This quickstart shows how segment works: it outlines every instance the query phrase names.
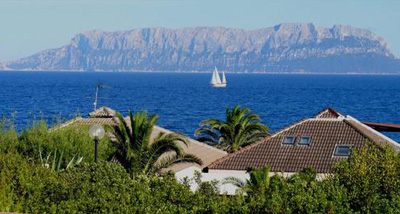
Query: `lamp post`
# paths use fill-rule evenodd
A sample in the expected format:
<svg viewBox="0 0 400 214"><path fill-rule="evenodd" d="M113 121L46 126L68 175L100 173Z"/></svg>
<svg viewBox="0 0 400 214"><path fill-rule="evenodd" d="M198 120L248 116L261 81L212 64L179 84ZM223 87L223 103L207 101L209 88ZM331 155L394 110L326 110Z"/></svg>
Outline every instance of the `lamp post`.
<svg viewBox="0 0 400 214"><path fill-rule="evenodd" d="M98 141L102 139L103 138L105 134L105 130L104 130L103 126L99 125L94 125L90 128L89 132L89 136L93 139L94 139L95 147L95 161L97 164L98 160Z"/></svg>

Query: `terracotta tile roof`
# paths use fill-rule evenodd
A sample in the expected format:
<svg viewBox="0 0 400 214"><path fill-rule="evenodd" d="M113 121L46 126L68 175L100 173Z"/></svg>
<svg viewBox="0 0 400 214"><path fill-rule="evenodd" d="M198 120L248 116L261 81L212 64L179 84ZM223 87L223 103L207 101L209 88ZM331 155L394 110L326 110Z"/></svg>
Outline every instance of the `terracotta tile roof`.
<svg viewBox="0 0 400 214"><path fill-rule="evenodd" d="M341 159L333 155L337 144L351 145L356 148L362 147L368 141L382 142L390 145L398 151L400 147L397 143L372 129L353 118L349 117L327 118L321 118L321 115L332 116L332 110L323 111L314 118L305 119L284 129L269 137L255 144L246 147L236 152L218 160L209 165L206 169L217 170L246 170L251 167L254 168L260 168L266 165L270 165L273 172L296 172L306 167L311 166L319 173L330 173L334 164ZM282 145L285 136L292 136L296 137L294 145ZM301 137L311 137L310 146L298 145Z"/></svg>
<svg viewBox="0 0 400 214"><path fill-rule="evenodd" d="M73 126L82 125L93 125L97 124L104 125L116 125L117 123L117 119L115 118L87 118L77 117L73 119L62 124L58 127L56 128L61 128Z"/></svg>
<svg viewBox="0 0 400 214"><path fill-rule="evenodd" d="M90 117L103 118L111 118L115 116L115 110L112 109L108 107L102 107L90 113L89 114Z"/></svg>

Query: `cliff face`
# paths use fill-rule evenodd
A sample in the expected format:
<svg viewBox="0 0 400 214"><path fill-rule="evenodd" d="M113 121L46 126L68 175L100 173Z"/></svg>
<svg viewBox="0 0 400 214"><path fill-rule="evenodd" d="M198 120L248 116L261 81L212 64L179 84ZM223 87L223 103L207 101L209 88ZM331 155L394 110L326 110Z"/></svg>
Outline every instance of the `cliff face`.
<svg viewBox="0 0 400 214"><path fill-rule="evenodd" d="M367 73L392 72L400 72L400 60L396 59L388 48L385 41L370 31L347 26L336 25L329 29L317 27L312 24L281 24L273 27L248 31L238 29L215 27L204 27L173 29L159 28L148 28L116 32L90 31L76 35L69 44L60 48L43 51L26 58L6 63L7 67L11 69L42 70L87 70L128 71L132 70L183 71L209 71L215 66L221 69L236 72L359 72Z"/></svg>

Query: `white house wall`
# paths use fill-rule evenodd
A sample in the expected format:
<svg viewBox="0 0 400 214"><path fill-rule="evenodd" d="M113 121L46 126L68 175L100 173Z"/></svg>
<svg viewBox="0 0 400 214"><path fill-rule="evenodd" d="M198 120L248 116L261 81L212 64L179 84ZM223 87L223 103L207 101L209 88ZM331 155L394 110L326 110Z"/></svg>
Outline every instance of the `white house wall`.
<svg viewBox="0 0 400 214"><path fill-rule="evenodd" d="M233 195L236 193L237 187L231 184L222 184L223 180L228 177L235 177L242 180L244 182L250 178L249 174L245 171L225 170L209 170L209 173L201 173L201 182L207 182L215 180L219 181L220 194L224 194ZM192 191L196 191L198 187L197 183L194 180L194 176L196 171L201 172L201 168L194 166L182 170L176 173L176 177L178 181L182 181L186 176L190 181L190 187ZM296 173L289 172L291 173L270 172L270 176L276 175L276 174L280 175L284 177L291 177ZM321 180L327 177L328 174L317 173L317 180Z"/></svg>

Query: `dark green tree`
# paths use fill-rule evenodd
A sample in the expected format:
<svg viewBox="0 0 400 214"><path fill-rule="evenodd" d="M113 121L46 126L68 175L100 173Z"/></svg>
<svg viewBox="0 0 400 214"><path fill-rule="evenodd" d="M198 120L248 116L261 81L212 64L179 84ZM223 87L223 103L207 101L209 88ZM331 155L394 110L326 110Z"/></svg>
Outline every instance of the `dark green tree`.
<svg viewBox="0 0 400 214"><path fill-rule="evenodd" d="M130 110L128 122L125 120L120 113L115 114L118 116L119 126L108 126L116 140L116 150L115 157L117 161L121 163L128 172L139 174L155 174L161 172L161 170L178 163L193 163L202 164L202 160L192 154L185 154L182 146L187 146L189 142L185 136L175 133L168 133L160 132L156 137L152 138L153 129L159 117L156 115L149 116L146 112L140 112L134 115Z"/></svg>
<svg viewBox="0 0 400 214"><path fill-rule="evenodd" d="M242 108L238 105L231 109L230 110L229 105L226 109L226 121L221 121L217 119L210 119L202 121L199 129L196 130L195 134L198 138L199 141L216 146L230 152L234 152L238 150L242 147L251 144L264 138L269 135L270 131L268 127L264 125L260 122L261 120L257 114L253 113L247 108Z"/></svg>

